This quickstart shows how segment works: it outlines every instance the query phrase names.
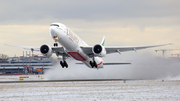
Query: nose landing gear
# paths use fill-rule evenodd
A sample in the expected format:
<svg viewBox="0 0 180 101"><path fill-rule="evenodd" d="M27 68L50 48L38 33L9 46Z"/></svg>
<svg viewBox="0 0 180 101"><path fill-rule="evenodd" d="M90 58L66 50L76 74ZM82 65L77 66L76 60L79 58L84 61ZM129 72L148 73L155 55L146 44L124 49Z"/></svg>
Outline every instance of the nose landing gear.
<svg viewBox="0 0 180 101"><path fill-rule="evenodd" d="M57 36L53 36L54 41L55 39L54 47L57 47L58 46L57 39L58 41L58 37Z"/></svg>
<svg viewBox="0 0 180 101"><path fill-rule="evenodd" d="M58 45L58 43L54 43L54 47L57 47Z"/></svg>

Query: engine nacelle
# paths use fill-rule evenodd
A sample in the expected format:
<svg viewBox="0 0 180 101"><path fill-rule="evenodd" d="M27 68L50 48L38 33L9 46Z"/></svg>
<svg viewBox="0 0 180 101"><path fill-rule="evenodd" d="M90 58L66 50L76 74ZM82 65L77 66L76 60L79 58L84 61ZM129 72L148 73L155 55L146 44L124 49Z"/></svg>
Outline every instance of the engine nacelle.
<svg viewBox="0 0 180 101"><path fill-rule="evenodd" d="M103 46L99 44L95 45L92 49L92 50L94 54L94 55L98 56L103 57L106 55L106 51L104 47L105 46Z"/></svg>
<svg viewBox="0 0 180 101"><path fill-rule="evenodd" d="M43 45L40 47L40 51L43 56L47 57L51 57L52 53L52 48L48 45Z"/></svg>

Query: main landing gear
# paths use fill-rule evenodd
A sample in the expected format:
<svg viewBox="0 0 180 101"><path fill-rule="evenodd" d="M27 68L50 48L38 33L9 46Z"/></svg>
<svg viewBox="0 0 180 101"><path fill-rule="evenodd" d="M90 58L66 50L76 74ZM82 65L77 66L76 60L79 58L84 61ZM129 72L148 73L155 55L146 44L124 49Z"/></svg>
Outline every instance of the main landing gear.
<svg viewBox="0 0 180 101"><path fill-rule="evenodd" d="M93 62L91 61L90 60L90 64L93 69L94 67L97 68L97 64L94 60Z"/></svg>
<svg viewBox="0 0 180 101"><path fill-rule="evenodd" d="M58 46L57 39L58 41L58 36L53 36L54 41L55 39L54 47L57 47Z"/></svg>
<svg viewBox="0 0 180 101"><path fill-rule="evenodd" d="M96 69L98 65L97 64L95 61L94 55L92 59L94 61L90 61L90 64L93 69L95 67Z"/></svg>
<svg viewBox="0 0 180 101"><path fill-rule="evenodd" d="M61 65L63 69L64 67L68 68L68 65L66 61L60 61L60 65Z"/></svg>
<svg viewBox="0 0 180 101"><path fill-rule="evenodd" d="M62 56L63 61L60 61L60 65L61 65L63 69L64 67L68 68L68 65L66 61L65 62L66 57L64 53Z"/></svg>

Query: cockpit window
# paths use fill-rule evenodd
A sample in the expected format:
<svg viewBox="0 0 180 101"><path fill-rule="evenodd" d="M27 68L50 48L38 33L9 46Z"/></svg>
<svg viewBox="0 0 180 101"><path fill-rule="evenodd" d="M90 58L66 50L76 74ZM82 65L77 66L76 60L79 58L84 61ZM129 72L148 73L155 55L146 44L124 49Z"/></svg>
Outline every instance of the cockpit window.
<svg viewBox="0 0 180 101"><path fill-rule="evenodd" d="M52 24L49 26L55 26L59 27L60 26L56 24Z"/></svg>

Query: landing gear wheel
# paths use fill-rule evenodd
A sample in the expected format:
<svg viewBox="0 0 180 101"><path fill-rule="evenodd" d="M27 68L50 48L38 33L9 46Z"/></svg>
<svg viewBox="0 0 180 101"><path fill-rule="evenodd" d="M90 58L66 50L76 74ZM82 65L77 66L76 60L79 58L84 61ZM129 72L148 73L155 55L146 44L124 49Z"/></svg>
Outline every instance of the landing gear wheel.
<svg viewBox="0 0 180 101"><path fill-rule="evenodd" d="M68 67L68 65L66 61L64 61L64 65L67 69Z"/></svg>
<svg viewBox="0 0 180 101"><path fill-rule="evenodd" d="M90 64L93 69L94 67L97 68L97 65L95 61L94 62L90 61Z"/></svg>
<svg viewBox="0 0 180 101"><path fill-rule="evenodd" d="M90 63L90 64L93 69L94 66L93 64L91 60Z"/></svg>
<svg viewBox="0 0 180 101"><path fill-rule="evenodd" d="M54 43L54 47L57 47L58 45L58 43Z"/></svg>
<svg viewBox="0 0 180 101"><path fill-rule="evenodd" d="M60 61L60 65L61 65L63 69L64 67L68 68L68 65L66 61L62 62L64 61Z"/></svg>
<svg viewBox="0 0 180 101"><path fill-rule="evenodd" d="M64 64L61 60L60 62L60 66L61 64L62 68L64 68Z"/></svg>
<svg viewBox="0 0 180 101"><path fill-rule="evenodd" d="M95 61L94 60L93 64L97 69L97 65Z"/></svg>

